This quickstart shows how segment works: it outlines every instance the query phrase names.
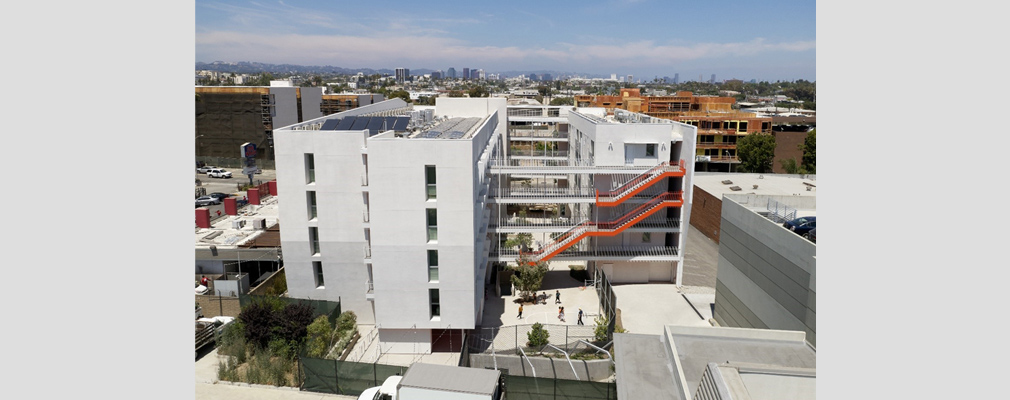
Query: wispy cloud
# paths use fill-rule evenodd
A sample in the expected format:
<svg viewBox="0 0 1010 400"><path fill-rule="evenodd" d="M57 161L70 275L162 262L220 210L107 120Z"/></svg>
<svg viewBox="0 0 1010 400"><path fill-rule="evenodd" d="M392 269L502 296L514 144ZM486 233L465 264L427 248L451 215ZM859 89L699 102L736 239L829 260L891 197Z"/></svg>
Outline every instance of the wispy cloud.
<svg viewBox="0 0 1010 400"><path fill-rule="evenodd" d="M801 52L815 49L815 41L804 41L772 43L760 38L745 42L727 43L702 43L686 45L657 44L653 41L640 41L621 44L589 44L559 43L556 48L508 46L476 46L461 40L440 36L402 35L398 36L368 37L345 35L259 34L228 31L199 32L196 36L197 53L217 60L339 64L347 65L352 59L354 64L384 66L393 61L417 66L430 65L434 66L451 62L500 63L534 62L538 64L572 65L625 65L630 62L636 64L672 64L685 61L753 56L775 52Z"/></svg>

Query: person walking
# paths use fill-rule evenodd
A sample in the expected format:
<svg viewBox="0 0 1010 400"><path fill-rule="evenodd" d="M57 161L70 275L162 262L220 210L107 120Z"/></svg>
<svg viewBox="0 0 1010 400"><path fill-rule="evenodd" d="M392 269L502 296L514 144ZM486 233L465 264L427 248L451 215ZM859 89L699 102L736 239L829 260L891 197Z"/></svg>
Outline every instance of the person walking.
<svg viewBox="0 0 1010 400"><path fill-rule="evenodd" d="M583 318L583 311L580 307L579 309L578 316L577 325L584 325L582 318Z"/></svg>
<svg viewBox="0 0 1010 400"><path fill-rule="evenodd" d="M521 319L522 317L523 307L521 303L518 309L518 314L517 319Z"/></svg>
<svg viewBox="0 0 1010 400"><path fill-rule="evenodd" d="M561 322L565 322L564 307L560 307L560 311L559 318L561 321Z"/></svg>
<svg viewBox="0 0 1010 400"><path fill-rule="evenodd" d="M556 299L555 304L561 304L560 297L560 291L558 290L556 290Z"/></svg>

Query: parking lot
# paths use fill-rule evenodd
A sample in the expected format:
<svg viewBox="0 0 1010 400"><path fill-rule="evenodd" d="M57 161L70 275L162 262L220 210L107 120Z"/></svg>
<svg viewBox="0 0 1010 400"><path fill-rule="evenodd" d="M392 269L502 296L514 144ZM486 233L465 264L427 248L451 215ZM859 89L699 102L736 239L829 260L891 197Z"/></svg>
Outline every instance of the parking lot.
<svg viewBox="0 0 1010 400"><path fill-rule="evenodd" d="M237 189L239 184L249 184L249 177L246 175L241 175L241 170L232 168L223 168L232 173L232 178L212 178L207 175L195 171L195 181L200 182L195 188L204 188L207 194L218 192L233 195L243 196L245 192L241 192ZM261 174L257 174L253 176L253 183L267 182L276 178L276 172L273 170L263 170ZM211 210L212 215L218 210L224 212L223 205L206 206Z"/></svg>

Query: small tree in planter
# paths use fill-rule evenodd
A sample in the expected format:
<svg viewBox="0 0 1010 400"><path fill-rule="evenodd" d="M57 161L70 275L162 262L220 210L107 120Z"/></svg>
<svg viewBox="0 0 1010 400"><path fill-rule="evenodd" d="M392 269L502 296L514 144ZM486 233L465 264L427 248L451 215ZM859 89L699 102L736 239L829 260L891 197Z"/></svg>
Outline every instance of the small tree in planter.
<svg viewBox="0 0 1010 400"><path fill-rule="evenodd" d="M548 268L546 262L541 261L537 262L530 261L527 255L521 254L517 260L517 265L514 269L516 274L511 276L511 282L519 290L522 301L533 301L536 293L542 285L543 279L546 274Z"/></svg>
<svg viewBox="0 0 1010 400"><path fill-rule="evenodd" d="M541 323L534 323L531 331L527 333L528 340L527 345L528 347L537 348L541 347L549 343L549 332L546 331Z"/></svg>

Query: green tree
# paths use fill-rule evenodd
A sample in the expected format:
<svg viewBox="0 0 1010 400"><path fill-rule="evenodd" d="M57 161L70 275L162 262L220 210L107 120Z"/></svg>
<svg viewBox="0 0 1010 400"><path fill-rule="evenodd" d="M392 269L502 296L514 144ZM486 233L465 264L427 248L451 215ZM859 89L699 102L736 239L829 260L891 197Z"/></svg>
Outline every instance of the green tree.
<svg viewBox="0 0 1010 400"><path fill-rule="evenodd" d="M504 245L506 248L510 248L519 247L519 251L525 251L529 249L532 245L532 233L520 233L514 235L505 241ZM525 212L522 212L523 216L525 215Z"/></svg>
<svg viewBox="0 0 1010 400"><path fill-rule="evenodd" d="M535 295L535 292L539 290L542 284L543 279L548 269L546 262L540 261L535 262L530 260L528 255L521 253L514 268L515 273L511 277L511 282L520 292L520 297L525 301L532 301Z"/></svg>
<svg viewBox="0 0 1010 400"><path fill-rule="evenodd" d="M463 97L463 92L458 90L451 90L448 95L448 97Z"/></svg>
<svg viewBox="0 0 1010 400"><path fill-rule="evenodd" d="M737 153L741 162L740 168L745 172L763 173L771 170L774 157L775 143L775 138L771 134L753 133L744 136L737 141Z"/></svg>
<svg viewBox="0 0 1010 400"><path fill-rule="evenodd" d="M797 164L795 159L791 158L788 159L780 160L780 164L783 168L787 174L795 174L800 173L800 168Z"/></svg>
<svg viewBox="0 0 1010 400"><path fill-rule="evenodd" d="M471 98L484 97L488 97L489 93L485 87L478 85L470 88L467 92Z"/></svg>
<svg viewBox="0 0 1010 400"><path fill-rule="evenodd" d="M397 90L389 93L388 97L389 99L396 98L400 98L407 102L411 102L409 93L407 91L403 90Z"/></svg>
<svg viewBox="0 0 1010 400"><path fill-rule="evenodd" d="M810 131L801 146L803 152L802 161L802 168L809 174L816 174L816 129Z"/></svg>
<svg viewBox="0 0 1010 400"><path fill-rule="evenodd" d="M307 327L306 348L306 356L313 358L324 358L330 345L333 330L326 315L320 315Z"/></svg>
<svg viewBox="0 0 1010 400"><path fill-rule="evenodd" d="M553 98L550 103L550 105L574 105L574 97L561 97L557 98Z"/></svg>

